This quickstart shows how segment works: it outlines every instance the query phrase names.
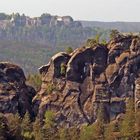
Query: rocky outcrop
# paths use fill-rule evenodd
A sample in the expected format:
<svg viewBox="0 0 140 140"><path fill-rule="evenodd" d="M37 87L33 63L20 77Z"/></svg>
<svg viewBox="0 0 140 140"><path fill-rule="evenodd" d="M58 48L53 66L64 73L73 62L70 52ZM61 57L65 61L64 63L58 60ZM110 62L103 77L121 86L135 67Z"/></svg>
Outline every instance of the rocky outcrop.
<svg viewBox="0 0 140 140"><path fill-rule="evenodd" d="M51 60L49 64L40 68L40 71L42 75L42 84L41 89L38 93L34 98L33 101L35 105L33 110L42 118L45 111L48 110L52 110L56 116L56 120L59 125L63 125L64 124L69 126L76 125L80 125L85 123L90 124L95 122L97 118L98 108L102 105L104 112L104 117L106 122L116 119L119 115L125 112L125 107L127 99L131 97L135 98L136 108L140 107L139 106L140 98L139 96L140 92L140 38L136 36L123 36L123 35L118 38L113 39L106 45L97 44L90 47L85 47L77 49L70 55L63 53L56 54ZM61 69L63 69L61 64L65 64L65 74L61 75Z"/></svg>
<svg viewBox="0 0 140 140"><path fill-rule="evenodd" d="M18 113L22 116L24 115L27 110L31 115L33 115L32 108L32 99L35 95L35 90L31 87L26 85L26 79L22 69L18 66L7 62L1 62L0 65L0 112L5 114L8 113Z"/></svg>
<svg viewBox="0 0 140 140"><path fill-rule="evenodd" d="M140 108L140 74L138 79L136 79L135 84L135 99L136 109L139 108Z"/></svg>
<svg viewBox="0 0 140 140"><path fill-rule="evenodd" d="M7 14L2 15L0 19L0 28L4 29L5 28L10 26L8 25L13 26L17 26L15 27L22 26L34 26L38 27L39 26L46 25L50 27L57 26L67 26L72 27L70 26L77 27L82 27L82 25L80 21L74 21L72 17L70 16L56 16L46 13L43 14L39 17L32 18L24 15L25 14L21 15L18 13L17 13L10 15L5 15Z"/></svg>

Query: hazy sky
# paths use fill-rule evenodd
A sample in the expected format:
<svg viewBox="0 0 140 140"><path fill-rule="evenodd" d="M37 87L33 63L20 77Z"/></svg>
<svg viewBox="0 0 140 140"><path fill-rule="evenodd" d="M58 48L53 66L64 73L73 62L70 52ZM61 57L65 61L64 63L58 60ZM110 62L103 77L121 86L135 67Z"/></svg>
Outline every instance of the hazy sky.
<svg viewBox="0 0 140 140"><path fill-rule="evenodd" d="M76 20L80 19L85 20L89 20L108 21L140 21L140 0L0 0L0 12L11 13L15 12L24 13L27 15L32 16L39 16L43 13L50 13L54 15L58 15L62 16L66 15L70 15Z"/></svg>

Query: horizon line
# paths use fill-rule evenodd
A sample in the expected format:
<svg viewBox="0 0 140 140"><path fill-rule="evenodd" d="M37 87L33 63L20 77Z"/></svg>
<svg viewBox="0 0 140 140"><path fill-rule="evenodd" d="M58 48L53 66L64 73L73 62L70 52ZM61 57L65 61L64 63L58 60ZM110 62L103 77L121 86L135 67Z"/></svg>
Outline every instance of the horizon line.
<svg viewBox="0 0 140 140"><path fill-rule="evenodd" d="M68 15L64 15L62 16L62 15L47 13L49 12L42 12L42 14L34 16L24 13L18 12L14 12L8 13L4 12L0 12L0 14L3 13L7 15L17 14L17 13L21 15L23 15L23 13L26 17L35 18L39 17L43 14L50 14L52 16L60 16L60 17L68 16L72 17L73 20L76 21L81 21L85 22L83 21L88 22L96 22L111 23L140 23L140 21L136 21L122 20L106 20L100 19L96 20L98 19L93 20L87 19L82 19L76 18L78 19L74 18L74 16Z"/></svg>

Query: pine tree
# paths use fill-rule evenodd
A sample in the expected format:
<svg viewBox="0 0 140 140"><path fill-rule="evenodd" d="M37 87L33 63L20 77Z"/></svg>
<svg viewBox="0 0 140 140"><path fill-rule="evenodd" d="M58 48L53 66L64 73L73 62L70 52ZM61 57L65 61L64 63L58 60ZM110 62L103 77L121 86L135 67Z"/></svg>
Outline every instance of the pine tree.
<svg viewBox="0 0 140 140"><path fill-rule="evenodd" d="M60 140L71 140L71 135L70 137L69 130L66 128L61 128L59 132L60 138Z"/></svg>
<svg viewBox="0 0 140 140"><path fill-rule="evenodd" d="M73 127L69 129L69 132L71 140L79 140L79 133L77 128L75 127Z"/></svg>
<svg viewBox="0 0 140 140"><path fill-rule="evenodd" d="M57 133L55 127L55 117L53 112L51 111L46 111L45 116L44 124L43 129L43 140L52 140L56 139L57 135Z"/></svg>
<svg viewBox="0 0 140 140"><path fill-rule="evenodd" d="M140 139L140 110L138 109L136 113L136 124L135 126L136 130L136 138L139 139Z"/></svg>
<svg viewBox="0 0 140 140"><path fill-rule="evenodd" d="M84 126L80 131L80 140L88 140L86 139L91 140L96 140L96 135L95 134L96 128L95 130L96 125L94 124L89 126Z"/></svg>
<svg viewBox="0 0 140 140"><path fill-rule="evenodd" d="M104 140L104 123L103 123L98 120L94 125L94 130L93 134L96 140L97 139Z"/></svg>
<svg viewBox="0 0 140 140"><path fill-rule="evenodd" d="M99 139L103 140L104 138L104 131L105 127L104 120L104 108L103 103L100 103L100 105L98 113L97 122L95 124L95 135L97 139Z"/></svg>
<svg viewBox="0 0 140 140"><path fill-rule="evenodd" d="M129 99L126 106L126 112L125 114L123 122L122 120L121 129L120 127L121 131L120 129L121 135L121 136L125 138L126 139L131 139L131 140L135 139L135 114L134 103L133 99Z"/></svg>
<svg viewBox="0 0 140 140"><path fill-rule="evenodd" d="M96 34L95 39L97 43L100 43L100 35L98 34Z"/></svg>
<svg viewBox="0 0 140 140"><path fill-rule="evenodd" d="M116 128L115 124L116 123L111 122L110 123L106 125L105 134L104 133L105 137L105 140L113 140L117 139L117 136L114 134L118 132L116 131L115 126Z"/></svg>
<svg viewBox="0 0 140 140"><path fill-rule="evenodd" d="M14 115L12 114L8 116L8 125L9 131L11 135L11 137L15 140L21 140L22 139L21 132L21 119L18 113Z"/></svg>
<svg viewBox="0 0 140 140"><path fill-rule="evenodd" d="M61 67L60 72L62 76L65 76L66 72L66 67L65 63L61 63Z"/></svg>
<svg viewBox="0 0 140 140"><path fill-rule="evenodd" d="M110 31L110 39L113 39L119 37L120 35L119 31L115 29L114 29Z"/></svg>
<svg viewBox="0 0 140 140"><path fill-rule="evenodd" d="M104 38L101 42L102 45L107 45L107 42Z"/></svg>
<svg viewBox="0 0 140 140"><path fill-rule="evenodd" d="M45 123L45 127L48 128L53 128L55 124L55 117L53 112L51 111L46 111L45 116L45 121L44 119Z"/></svg>
<svg viewBox="0 0 140 140"><path fill-rule="evenodd" d="M21 126L22 132L22 136L23 136L25 140L32 140L33 139L32 130L32 124L30 119L30 115L29 112L26 112L23 119L22 120Z"/></svg>
<svg viewBox="0 0 140 140"><path fill-rule="evenodd" d="M105 125L104 122L104 110L103 103L100 103L100 105L97 117L97 121L93 124L88 126L84 126L81 131L80 134L80 140L88 140L86 139L91 140L104 140Z"/></svg>
<svg viewBox="0 0 140 140"><path fill-rule="evenodd" d="M43 139L42 128L41 123L39 118L36 118L35 122L33 124L33 131L34 139L37 140L42 140Z"/></svg>
<svg viewBox="0 0 140 140"><path fill-rule="evenodd" d="M27 84L33 86L37 92L39 89L40 89L42 81L41 79L41 75L37 74L29 74L27 77Z"/></svg>
<svg viewBox="0 0 140 140"><path fill-rule="evenodd" d="M43 140L59 140L59 135L56 128L53 127L49 128L44 126L46 125L44 125L42 130Z"/></svg>
<svg viewBox="0 0 140 140"><path fill-rule="evenodd" d="M66 50L67 53L69 54L73 52L73 49L70 47L69 46Z"/></svg>

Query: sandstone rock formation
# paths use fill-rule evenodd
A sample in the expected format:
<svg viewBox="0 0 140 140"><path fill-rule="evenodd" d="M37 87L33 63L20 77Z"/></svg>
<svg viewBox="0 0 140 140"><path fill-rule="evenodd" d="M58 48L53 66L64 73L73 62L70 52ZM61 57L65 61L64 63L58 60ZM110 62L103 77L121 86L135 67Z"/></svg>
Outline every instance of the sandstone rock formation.
<svg viewBox="0 0 140 140"><path fill-rule="evenodd" d="M0 65L0 112L5 114L6 113L19 113L21 116L25 114L26 110L27 111L32 115L33 115L32 108L32 99L35 95L35 90L31 87L26 85L26 79L22 69L18 66L7 62L1 62Z"/></svg>
<svg viewBox="0 0 140 140"><path fill-rule="evenodd" d="M106 45L97 44L90 47L83 47L75 50L72 54L60 53L55 55L51 60L48 65L43 66L40 68L40 72L42 75L42 84L41 89L38 93L33 100L34 105L34 110L41 118L46 110L52 110L56 116L56 120L59 125L63 125L64 124L69 126L76 125L86 124L90 124L95 122L97 118L97 113L100 106L102 105L104 110L104 117L106 121L114 120L119 115L125 112L125 108L126 102L129 97L134 97L136 104L136 108L140 106L140 38L136 36L123 36L113 39ZM65 74L61 74L61 69L65 70ZM62 66L64 63L65 69Z"/></svg>
<svg viewBox="0 0 140 140"><path fill-rule="evenodd" d="M40 17L37 17L33 18L23 15L25 14L21 15L18 13L14 13L16 14L8 15L5 14L3 15L4 17L0 19L0 27L1 29L5 29L7 27L12 26L16 27L14 26L24 26L28 27L35 26L37 27L42 25L46 25L50 27L55 26L65 26L82 27L82 25L80 21L74 21L72 17L70 16L57 16L51 15L47 13L42 14Z"/></svg>

